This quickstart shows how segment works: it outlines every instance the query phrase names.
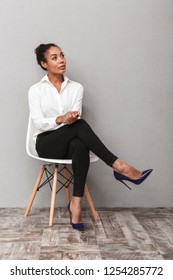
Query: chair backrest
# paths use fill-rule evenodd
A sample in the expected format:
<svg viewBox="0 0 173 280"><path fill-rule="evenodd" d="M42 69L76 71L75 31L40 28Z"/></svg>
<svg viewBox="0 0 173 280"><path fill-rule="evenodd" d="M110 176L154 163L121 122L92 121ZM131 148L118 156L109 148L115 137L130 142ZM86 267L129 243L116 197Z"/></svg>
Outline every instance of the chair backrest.
<svg viewBox="0 0 173 280"><path fill-rule="evenodd" d="M35 158L38 158L38 155L35 148L35 143L33 137L33 136L35 132L35 128L32 120L30 114L29 117L28 126L27 130L26 145L26 150L28 155Z"/></svg>

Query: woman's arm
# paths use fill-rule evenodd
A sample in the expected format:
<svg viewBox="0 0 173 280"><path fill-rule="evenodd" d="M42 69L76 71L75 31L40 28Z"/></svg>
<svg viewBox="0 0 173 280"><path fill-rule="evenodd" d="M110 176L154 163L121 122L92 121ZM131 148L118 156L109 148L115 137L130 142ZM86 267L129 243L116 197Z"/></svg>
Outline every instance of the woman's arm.
<svg viewBox="0 0 173 280"><path fill-rule="evenodd" d="M80 85L77 91L77 93L74 99L72 106L72 111L79 111L80 113L80 117L82 114L82 105L83 95L84 89L82 85Z"/></svg>
<svg viewBox="0 0 173 280"><path fill-rule="evenodd" d="M41 98L39 90L35 87L34 86L29 89L28 98L30 113L31 117L36 128L42 131L45 131L50 130L54 128L58 125L56 122L57 115L56 117L50 117L48 118L44 117L41 106Z"/></svg>

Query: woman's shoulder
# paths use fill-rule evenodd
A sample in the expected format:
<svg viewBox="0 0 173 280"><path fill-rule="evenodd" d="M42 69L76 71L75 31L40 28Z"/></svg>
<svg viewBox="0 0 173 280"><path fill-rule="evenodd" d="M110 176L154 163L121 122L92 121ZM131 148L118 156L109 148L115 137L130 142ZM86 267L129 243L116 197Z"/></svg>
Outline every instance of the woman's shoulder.
<svg viewBox="0 0 173 280"><path fill-rule="evenodd" d="M40 81L30 86L29 91L29 93L37 91L38 93L39 91L43 81L45 78L44 76Z"/></svg>
<svg viewBox="0 0 173 280"><path fill-rule="evenodd" d="M36 90L37 92L39 87L37 82L36 84L34 84L31 86L30 87L28 91L30 93L32 93L34 91L35 92Z"/></svg>
<svg viewBox="0 0 173 280"><path fill-rule="evenodd" d="M36 83L31 86L30 87L28 91L28 96L31 98L35 98L41 96L40 82Z"/></svg>
<svg viewBox="0 0 173 280"><path fill-rule="evenodd" d="M70 85L71 86L77 89L83 89L83 85L80 83L70 79L68 81Z"/></svg>

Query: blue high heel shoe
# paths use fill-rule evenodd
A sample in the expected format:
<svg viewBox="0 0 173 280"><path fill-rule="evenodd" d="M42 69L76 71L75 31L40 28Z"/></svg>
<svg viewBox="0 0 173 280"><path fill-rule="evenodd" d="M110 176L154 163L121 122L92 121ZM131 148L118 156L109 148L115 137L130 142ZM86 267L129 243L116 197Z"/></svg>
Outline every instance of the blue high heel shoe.
<svg viewBox="0 0 173 280"><path fill-rule="evenodd" d="M68 212L69 210L70 218L70 222L73 228L73 229L81 231L84 231L85 229L84 224L82 223L72 223L72 213L70 209L70 204L71 200L67 206Z"/></svg>
<svg viewBox="0 0 173 280"><path fill-rule="evenodd" d="M124 181L129 181L137 185L141 184L150 174L153 170L154 169L150 169L143 171L140 177L141 178L135 179L131 179L128 177L122 174L115 171L114 170L114 175L116 179L122 183L131 190L131 188L123 181L126 180Z"/></svg>

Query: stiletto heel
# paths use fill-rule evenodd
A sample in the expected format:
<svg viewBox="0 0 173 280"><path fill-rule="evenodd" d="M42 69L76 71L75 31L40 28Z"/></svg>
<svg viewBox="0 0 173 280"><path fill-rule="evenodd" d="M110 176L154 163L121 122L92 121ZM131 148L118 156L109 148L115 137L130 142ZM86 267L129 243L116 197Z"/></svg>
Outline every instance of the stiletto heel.
<svg viewBox="0 0 173 280"><path fill-rule="evenodd" d="M123 184L127 187L127 188L131 190L131 187L127 185L124 181L120 180L119 181Z"/></svg>
<svg viewBox="0 0 173 280"><path fill-rule="evenodd" d="M119 181L124 184L124 185L130 189L132 189L123 181L125 180L133 183L137 185L141 184L150 174L153 170L154 169L150 169L143 171L140 177L141 178L135 179L131 179L128 177L122 174L115 171L114 172L114 177Z"/></svg>
<svg viewBox="0 0 173 280"><path fill-rule="evenodd" d="M84 231L85 229L84 224L82 223L72 223L72 213L70 209L70 206L71 200L67 206L68 212L69 210L70 218L70 224L72 225L73 229L81 231Z"/></svg>

